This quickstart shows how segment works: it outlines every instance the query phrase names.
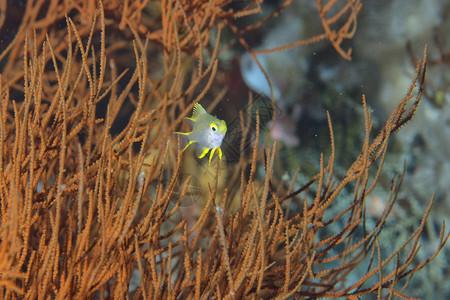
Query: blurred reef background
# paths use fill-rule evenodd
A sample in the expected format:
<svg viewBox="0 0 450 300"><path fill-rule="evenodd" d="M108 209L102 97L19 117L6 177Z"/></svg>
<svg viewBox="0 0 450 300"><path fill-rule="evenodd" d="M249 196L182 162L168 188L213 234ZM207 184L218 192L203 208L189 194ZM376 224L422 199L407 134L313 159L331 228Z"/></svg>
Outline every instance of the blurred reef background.
<svg viewBox="0 0 450 300"><path fill-rule="evenodd" d="M450 2L443 0L430 1L418 0L409 1L403 0L383 1L363 1L363 6L357 20L356 35L346 44L353 49L351 61L340 58L329 43L321 43L258 56L272 81L275 97L282 116L272 136L283 142L279 157L287 178L295 174L298 164L302 168L298 181L299 186L317 170L318 155L328 141L326 110L331 113L336 139L337 173L343 174L359 150L363 138L361 125L364 119L360 104L361 94L365 94L368 102L373 111L374 128L381 127L399 99L403 97L418 58L425 45L429 47L427 75L424 98L411 123L394 136L390 143L383 173L385 177L368 202L368 212L375 219L386 205L385 201L392 177L406 168L406 173L399 201L400 205L395 207L391 221L396 224L385 230L386 238L382 248L391 250L400 244L399 239L409 234L415 219L422 213L431 196L436 193L436 205L430 217L424 248L432 252L432 245L437 236L433 233L443 220L450 222L450 90L450 39L447 33L450 28ZM295 2L274 24L268 25L255 40L254 49L269 49L306 38L318 32L321 20L314 18L315 2L299 0ZM412 284L409 288L414 295L429 299L450 298L450 285L447 280L450 269L448 259L450 250L447 246L440 257L430 264L429 268L415 278L421 284ZM244 80L252 90L270 97L270 89L261 72L248 54L244 53L240 58L240 69Z"/></svg>
<svg viewBox="0 0 450 300"><path fill-rule="evenodd" d="M408 0L186 1L107 0L103 1L5 0L0 1L1 176L0 287L3 298L62 297L86 298L213 298L253 297L266 298L365 297L387 296L450 299L450 247L446 245L448 229L439 231L443 223L450 224L450 38L450 2L445 0ZM193 104L200 101L210 113L227 122L228 132L223 144L224 160L208 166L189 149L181 153L184 141L172 132L190 130L183 118L191 115ZM428 217L430 198L434 203Z"/></svg>
<svg viewBox="0 0 450 300"><path fill-rule="evenodd" d="M436 194L436 206L429 223L429 234L426 238L430 243L424 244L424 248L432 249L432 242L436 237L432 232L443 220L450 221L450 91L450 40L447 32L450 28L450 3L446 1L364 1L355 36L349 43L353 49L351 62L337 57L330 45L325 43L268 54L260 59L266 63L268 73L274 84L278 103L289 122L282 131L291 132L295 127L295 135L281 138L286 144L285 151L279 154L287 171L298 162L307 175L309 163L313 164L318 160L317 151L327 140L326 110L331 111L337 144L337 162L343 172L350 160L357 153L361 138L361 125L363 118L359 103L360 95L364 93L372 109L375 127L379 126L396 104L396 99L401 99L412 74L416 60L425 45L429 45L429 61L424 99L410 124L401 130L391 141L384 171L387 179L400 172L405 162L406 174L398 206L394 210L393 221L397 224L386 231L385 248L395 247L399 237L406 235L415 217L421 214L431 195ZM315 8L310 1L297 1L277 22L263 33L258 47L267 48L305 38L320 26L319 21L310 19ZM410 286L414 294L429 299L450 298L450 286L444 278L448 276L450 268L446 257L450 256L448 246L443 254L416 278L421 284ZM367 207L373 218L380 214L389 184L387 180L371 197ZM244 53L241 68L244 78L256 76L250 72L256 68ZM249 78L247 84L260 93L267 93L267 87L263 80L254 85ZM291 176L296 171L292 168L286 175Z"/></svg>

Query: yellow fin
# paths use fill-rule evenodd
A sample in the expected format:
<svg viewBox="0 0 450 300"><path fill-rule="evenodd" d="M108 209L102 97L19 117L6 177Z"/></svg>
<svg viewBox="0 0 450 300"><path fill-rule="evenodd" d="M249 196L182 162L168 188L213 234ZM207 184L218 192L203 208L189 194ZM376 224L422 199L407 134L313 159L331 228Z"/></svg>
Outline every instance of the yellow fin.
<svg viewBox="0 0 450 300"><path fill-rule="evenodd" d="M210 148L206 148L206 146L203 151L198 158L201 159L202 158L209 152Z"/></svg>
<svg viewBox="0 0 450 300"><path fill-rule="evenodd" d="M212 148L209 159L209 163L210 165L213 156L217 148Z"/></svg>
<svg viewBox="0 0 450 300"><path fill-rule="evenodd" d="M183 150L183 152L187 149L189 145L196 142L197 141L189 141L189 142L185 147Z"/></svg>
<svg viewBox="0 0 450 300"><path fill-rule="evenodd" d="M217 153L219 157L220 160L222 160L222 151L220 147L217 148Z"/></svg>
<svg viewBox="0 0 450 300"><path fill-rule="evenodd" d="M185 133L183 132L173 132L176 134L187 135L187 136L191 134L192 132Z"/></svg>

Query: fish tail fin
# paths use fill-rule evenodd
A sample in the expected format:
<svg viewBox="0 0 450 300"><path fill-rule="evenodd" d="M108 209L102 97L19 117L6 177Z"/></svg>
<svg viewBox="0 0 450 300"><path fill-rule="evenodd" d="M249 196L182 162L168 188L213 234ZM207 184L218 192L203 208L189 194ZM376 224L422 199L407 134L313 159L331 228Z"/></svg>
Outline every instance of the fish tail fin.
<svg viewBox="0 0 450 300"><path fill-rule="evenodd" d="M183 132L173 132L176 134L184 135L189 136L192 132L185 133Z"/></svg>
<svg viewBox="0 0 450 300"><path fill-rule="evenodd" d="M187 145L184 147L183 152L187 149L190 144L195 143L195 141L189 141Z"/></svg>

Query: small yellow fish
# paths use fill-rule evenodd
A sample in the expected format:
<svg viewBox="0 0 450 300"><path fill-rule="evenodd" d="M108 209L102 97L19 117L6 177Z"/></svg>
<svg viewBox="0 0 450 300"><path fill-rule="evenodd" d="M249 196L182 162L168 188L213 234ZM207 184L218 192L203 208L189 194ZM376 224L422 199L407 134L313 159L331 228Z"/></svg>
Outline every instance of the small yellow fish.
<svg viewBox="0 0 450 300"><path fill-rule="evenodd" d="M226 121L220 120L209 114L206 111L198 102L194 106L192 117L186 119L192 122L192 131L187 133L179 132L175 132L175 133L184 135L188 137L189 141L183 151L187 149L190 144L194 143L198 143L201 153L199 156L200 159L204 157L210 150L212 150L209 157L209 165L216 150L220 160L222 159L222 154L221 145L227 131Z"/></svg>

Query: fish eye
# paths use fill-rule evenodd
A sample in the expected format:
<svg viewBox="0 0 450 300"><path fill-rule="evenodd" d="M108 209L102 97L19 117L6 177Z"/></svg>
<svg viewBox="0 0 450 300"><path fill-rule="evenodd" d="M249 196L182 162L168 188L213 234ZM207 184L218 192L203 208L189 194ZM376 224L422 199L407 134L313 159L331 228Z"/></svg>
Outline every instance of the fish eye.
<svg viewBox="0 0 450 300"><path fill-rule="evenodd" d="M217 130L217 126L214 124L211 125L211 130L214 132L218 131Z"/></svg>

